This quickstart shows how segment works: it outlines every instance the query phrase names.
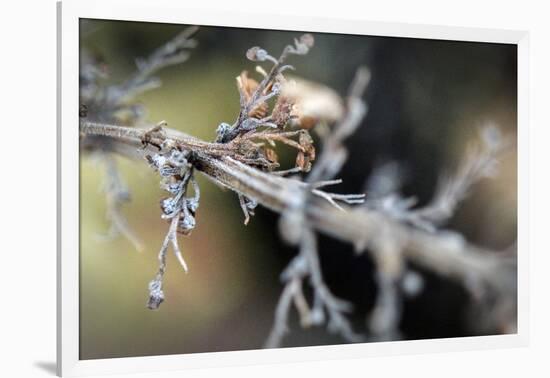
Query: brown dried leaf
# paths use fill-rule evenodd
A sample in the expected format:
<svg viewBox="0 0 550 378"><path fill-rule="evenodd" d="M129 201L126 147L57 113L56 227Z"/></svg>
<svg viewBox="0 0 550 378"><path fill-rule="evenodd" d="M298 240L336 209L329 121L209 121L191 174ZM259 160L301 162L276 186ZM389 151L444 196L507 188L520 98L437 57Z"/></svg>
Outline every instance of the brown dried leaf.
<svg viewBox="0 0 550 378"><path fill-rule="evenodd" d="M237 79L237 83L239 91L241 92L247 102L249 102L252 96L252 95L259 85L257 81L252 78L248 77L248 71L243 71ZM267 103L263 102L254 108L249 111L248 115L249 117L258 118L258 119L266 117L269 107Z"/></svg>
<svg viewBox="0 0 550 378"><path fill-rule="evenodd" d="M304 151L299 151L296 158L296 167L301 168L304 172L308 172L311 168L311 162L315 160L315 149L313 144L313 140L308 132L306 131L299 134L299 143L302 147Z"/></svg>
<svg viewBox="0 0 550 378"><path fill-rule="evenodd" d="M266 157L266 159L272 163L277 163L279 162L277 153L276 153L274 149L270 148L264 148L264 153Z"/></svg>

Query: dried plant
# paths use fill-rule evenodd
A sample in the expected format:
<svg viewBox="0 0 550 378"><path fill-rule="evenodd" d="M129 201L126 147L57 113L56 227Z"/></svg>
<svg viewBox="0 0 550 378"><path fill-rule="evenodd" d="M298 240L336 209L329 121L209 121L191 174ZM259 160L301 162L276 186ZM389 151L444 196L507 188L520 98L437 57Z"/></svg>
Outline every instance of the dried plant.
<svg viewBox="0 0 550 378"><path fill-rule="evenodd" d="M167 127L165 122L143 128L143 110L132 101L136 94L158 86L160 82L150 76L160 68L185 61L195 42L191 38L197 28L189 28L157 50L148 59L138 60L138 72L120 85L102 85L103 72L95 62L87 60L81 68L81 145L83 150L102 154L106 161L108 213L115 232L120 232L136 245L141 245L117 210L130 199L110 156L114 153L145 160L159 174L162 187L169 195L161 200L161 217L169 221L168 231L160 250L158 272L149 285L148 308L157 309L164 299L163 278L166 268L166 255L170 246L186 272L188 268L178 245L178 234L189 235L196 225L195 216L199 206L200 191L194 176L198 171L215 183L236 193L247 224L258 204L281 214L279 226L281 238L298 249L298 253L281 274L283 289L276 309L273 328L266 342L265 347L279 347L288 329L289 312L296 308L302 328L323 325L349 342L398 339L403 294L417 293L422 287L421 277L407 266L408 261L463 285L475 299L491 297L500 309L494 320L513 330L515 322L515 256L511 259L470 244L458 233L441 228L478 180L495 174L499 157L508 142L493 125L484 128L479 142L473 143L456 171L442 176L433 199L427 206L418 207L414 198L404 198L399 192L399 166L394 163L376 169L367 184L369 194L336 194L325 189L342 182L337 176L349 155L344 143L362 123L367 111L363 96L371 75L366 68L358 68L345 100L327 87L284 76L293 67L285 62L293 56L305 56L314 45L313 35L305 34L286 47L277 59L262 47L253 47L245 53L250 61L269 64L271 68L256 67L257 81L245 70L236 77L240 101L239 113L233 123L219 123L214 142L203 141ZM367 320L367 333L353 330L347 316L353 305L334 295L324 280L317 245L318 232L352 244L358 253L367 252L376 264L376 281L379 288L375 305ZM277 154L277 142L296 149L295 167L281 170ZM318 133L321 154L317 153L311 133ZM312 296L305 295L304 286L311 288Z"/></svg>

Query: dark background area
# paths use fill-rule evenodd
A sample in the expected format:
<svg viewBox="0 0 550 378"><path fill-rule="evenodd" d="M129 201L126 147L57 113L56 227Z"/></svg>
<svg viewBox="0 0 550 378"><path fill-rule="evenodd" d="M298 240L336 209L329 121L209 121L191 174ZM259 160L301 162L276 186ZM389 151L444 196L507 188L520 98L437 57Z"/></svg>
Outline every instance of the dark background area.
<svg viewBox="0 0 550 378"><path fill-rule="evenodd" d="M81 359L252 349L260 348L269 333L280 290L279 274L297 251L284 245L277 235L277 215L259 207L249 226L243 226L237 196L201 179L204 194L197 218L197 229L189 238L180 238L183 251L190 264L190 274L184 275L170 255L166 289L167 300L158 312L146 310L147 285L157 268L156 255L167 226L160 218L158 179L143 162L120 161L122 172L134 196L126 211L130 223L147 244L146 252L138 255L124 238L104 242L95 236L109 227L104 219L104 200L100 191L101 171L92 157L81 157ZM339 177L345 181L334 190L349 193L363 192L372 168L386 161L398 161L404 168L403 194L418 197L420 205L430 200L441 172L459 163L468 140L476 138L479 128L491 121L514 139L516 132L517 100L517 49L512 45L313 33L317 43L306 57L293 57L290 63L296 67L295 75L329 86L344 96L358 66L367 65L373 76L365 97L370 111L355 135L346 142L351 154ZM244 69L253 72L255 65L243 56L250 46L260 45L274 55L301 33L228 28L202 27L196 37L198 44L189 61L158 73L165 85L138 98L147 109L150 123L166 119L171 127L211 141L220 122L233 122L238 113L239 100L234 78ZM447 227L460 232L471 242L502 251L517 240L517 179L516 152L513 148L502 161L500 173L495 179L478 184ZM403 339L454 337L496 333L500 330L477 327L470 314L471 302L465 290L444 278L412 266L420 273L425 287L418 296L405 300L401 325ZM145 56L180 31L185 26L126 22L82 20L81 45L104 62L112 81L122 81L134 68L134 58ZM354 303L354 312L350 315L356 331L365 332L365 319L374 302L376 293L372 263L367 254L356 255L351 247L321 235L319 243L321 263L326 282L335 294ZM343 343L322 328L301 329L293 312L290 334L285 339L285 347ZM282 157L290 163L294 156Z"/></svg>

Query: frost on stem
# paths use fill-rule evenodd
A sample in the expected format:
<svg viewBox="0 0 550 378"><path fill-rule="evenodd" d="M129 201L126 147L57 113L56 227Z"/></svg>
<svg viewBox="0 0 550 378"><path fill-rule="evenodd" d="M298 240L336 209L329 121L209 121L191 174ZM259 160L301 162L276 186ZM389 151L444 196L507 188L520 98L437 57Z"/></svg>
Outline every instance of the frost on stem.
<svg viewBox="0 0 550 378"><path fill-rule="evenodd" d="M161 177L161 187L171 195L161 200L160 205L162 212L161 218L170 220L170 225L159 253L159 268L155 279L149 283L150 296L147 306L151 309L157 309L164 299L164 294L162 290L162 282L166 267L166 255L171 244L174 253L184 271L189 271L180 249L177 238L177 234L189 235L196 225L195 216L199 205L200 195L200 189L194 177L193 167L188 161L189 153L172 144L166 137L161 127L166 122L162 122L143 135L142 142L146 146L151 143L152 134L159 136L165 140L159 147L160 151L155 154L145 156L151 167L157 171ZM189 196L188 191L189 183L193 190L193 196Z"/></svg>

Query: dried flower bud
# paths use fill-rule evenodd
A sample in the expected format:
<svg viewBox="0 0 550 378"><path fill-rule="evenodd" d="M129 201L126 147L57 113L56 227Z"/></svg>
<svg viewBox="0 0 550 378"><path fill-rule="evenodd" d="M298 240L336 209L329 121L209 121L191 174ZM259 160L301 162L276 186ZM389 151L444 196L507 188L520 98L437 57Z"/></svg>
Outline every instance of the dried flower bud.
<svg viewBox="0 0 550 378"><path fill-rule="evenodd" d="M306 33L301 36L299 40L301 44L305 45L306 47L310 48L314 46L314 38L312 34Z"/></svg>
<svg viewBox="0 0 550 378"><path fill-rule="evenodd" d="M178 181L174 182L168 182L163 183L162 188L167 191L174 195L178 193L182 188L182 183L181 181Z"/></svg>
<svg viewBox="0 0 550 378"><path fill-rule="evenodd" d="M252 61L264 61L268 59L269 55L267 51L257 46L250 48L246 53L247 60L248 59Z"/></svg>
<svg viewBox="0 0 550 378"><path fill-rule="evenodd" d="M194 229L196 225L196 221L194 216L190 214L186 214L186 215L180 218L178 226L178 232L183 233L181 234L188 235Z"/></svg>
<svg viewBox="0 0 550 378"><path fill-rule="evenodd" d="M197 210L199 205L199 201L197 199L193 198L186 200L186 205L190 212L195 213Z"/></svg>
<svg viewBox="0 0 550 378"><path fill-rule="evenodd" d="M161 209L164 214L166 215L170 215L177 211L178 209L177 202L171 197L167 197L169 198L162 199L160 202Z"/></svg>
<svg viewBox="0 0 550 378"><path fill-rule="evenodd" d="M149 290L149 298L147 304L147 308L154 310L158 309L160 305L164 300L164 294L162 288L162 281L158 278L151 281L148 286Z"/></svg>
<svg viewBox="0 0 550 378"><path fill-rule="evenodd" d="M223 142L225 139L226 135L228 135L230 133L231 129L232 126L227 123L223 122L219 124L216 131L217 135L217 142Z"/></svg>
<svg viewBox="0 0 550 378"><path fill-rule="evenodd" d="M294 53L296 54L303 55L307 54L310 48L313 47L314 41L314 37L310 34L303 34L299 39L295 39L295 49Z"/></svg>

